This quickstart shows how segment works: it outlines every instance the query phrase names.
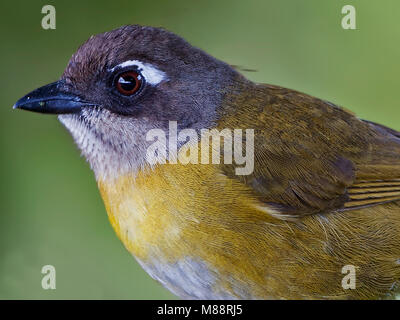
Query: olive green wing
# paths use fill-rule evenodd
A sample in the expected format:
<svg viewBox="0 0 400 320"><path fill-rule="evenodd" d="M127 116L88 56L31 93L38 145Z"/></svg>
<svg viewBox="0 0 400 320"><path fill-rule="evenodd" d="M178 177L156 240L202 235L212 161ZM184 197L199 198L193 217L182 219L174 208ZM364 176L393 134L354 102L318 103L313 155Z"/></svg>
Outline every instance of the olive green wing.
<svg viewBox="0 0 400 320"><path fill-rule="evenodd" d="M347 189L349 200L344 204L344 208L348 209L373 205L400 200L400 153L398 145L400 144L400 133L387 127L368 121L364 121L369 124L371 129L377 133L377 138L371 146L373 155L369 154L366 158L362 159L356 163L356 179L352 185Z"/></svg>
<svg viewBox="0 0 400 320"><path fill-rule="evenodd" d="M233 126L243 128L254 128L254 171L249 175L235 175L235 165L222 165L223 172L233 179L238 179L250 188L261 202L287 215L299 216L309 214L352 209L400 200L400 133L386 127L359 119L349 112L325 101L291 90L273 86L259 86L257 98L241 96L231 103L242 106L218 125L223 126Z"/></svg>

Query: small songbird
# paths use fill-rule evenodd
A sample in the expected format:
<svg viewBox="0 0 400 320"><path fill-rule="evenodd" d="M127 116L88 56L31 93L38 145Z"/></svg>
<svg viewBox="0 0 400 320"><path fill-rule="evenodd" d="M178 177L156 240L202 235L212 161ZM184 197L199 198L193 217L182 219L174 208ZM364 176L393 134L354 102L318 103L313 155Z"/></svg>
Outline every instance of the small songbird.
<svg viewBox="0 0 400 320"><path fill-rule="evenodd" d="M160 28L131 25L91 37L73 55L60 80L31 92L16 103L14 108L58 115L59 120L69 131L93 170L112 226L127 249L150 275L179 297L199 299L360 299L393 298L399 293L400 275L400 133L381 125L360 119L348 111L333 104L290 89L251 82L230 65L216 59L172 33ZM178 161L182 155L199 153L204 129L244 133L234 145L242 156L252 139L243 132L253 132L253 161L247 174L239 174L240 161L222 161L225 152L216 153L219 161ZM174 139L170 124L175 122L178 132L197 132L198 136L188 135L186 140L166 144L166 152L161 148L151 156L155 141L154 130L166 132L166 140Z"/></svg>

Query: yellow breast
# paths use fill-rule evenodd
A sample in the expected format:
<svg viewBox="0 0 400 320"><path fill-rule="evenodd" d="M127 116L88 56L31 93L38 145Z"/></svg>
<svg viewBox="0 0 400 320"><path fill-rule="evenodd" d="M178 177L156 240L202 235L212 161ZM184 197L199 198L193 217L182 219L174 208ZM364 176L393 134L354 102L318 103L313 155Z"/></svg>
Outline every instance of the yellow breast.
<svg viewBox="0 0 400 320"><path fill-rule="evenodd" d="M215 165L192 165L166 164L132 175L125 175L112 180L98 182L111 224L126 247L147 269L151 275L162 282L174 292L184 297L196 297L185 293L181 286L194 286L193 291L205 290L202 282L196 289L196 282L203 277L209 279L207 284L209 292L199 297L262 298L287 298L356 297L360 298L381 296L388 291L400 274L396 259L400 258L400 218L398 204L363 209L351 212L308 216L296 222L283 221L274 217L272 210L258 202L250 190L242 184L221 174ZM358 267L360 290L347 291L342 288L342 267L349 264ZM184 283L173 279L177 272L174 266L181 266L181 272L195 274ZM388 249L386 254L375 250L377 240ZM372 234L370 230L384 230L391 233L390 238L378 233ZM378 285L371 289L376 273L383 275ZM392 219L393 229L387 227L387 218ZM198 266L199 262L203 266L200 273ZM350 229L349 224L358 226Z"/></svg>

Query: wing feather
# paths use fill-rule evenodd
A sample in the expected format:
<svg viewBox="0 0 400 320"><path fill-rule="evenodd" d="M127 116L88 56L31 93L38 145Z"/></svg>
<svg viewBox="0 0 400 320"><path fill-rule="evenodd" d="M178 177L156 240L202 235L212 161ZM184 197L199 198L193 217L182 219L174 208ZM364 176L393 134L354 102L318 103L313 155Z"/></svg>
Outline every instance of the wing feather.
<svg viewBox="0 0 400 320"><path fill-rule="evenodd" d="M232 100L232 106L240 105L240 108L228 107L224 112L225 119L219 123L220 128L255 128L255 141L254 172L248 176L235 176L233 165L221 165L222 171L233 179L238 179L249 187L262 203L274 208L285 215L300 216L308 214L354 209L400 200L400 132L372 122L360 120L351 113L328 102L288 89L266 85L261 85L246 91L250 92L259 91L253 96L242 94Z"/></svg>

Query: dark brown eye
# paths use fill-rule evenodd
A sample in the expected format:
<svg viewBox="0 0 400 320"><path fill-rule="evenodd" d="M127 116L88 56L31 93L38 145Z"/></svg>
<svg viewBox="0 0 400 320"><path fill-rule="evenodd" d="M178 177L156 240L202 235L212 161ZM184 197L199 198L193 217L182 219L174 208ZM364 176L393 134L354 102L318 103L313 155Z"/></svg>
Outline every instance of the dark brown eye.
<svg viewBox="0 0 400 320"><path fill-rule="evenodd" d="M122 73L117 76L115 84L118 91L122 94L128 96L132 95L137 92L140 88L142 83L142 80L141 75L134 71L129 71Z"/></svg>

